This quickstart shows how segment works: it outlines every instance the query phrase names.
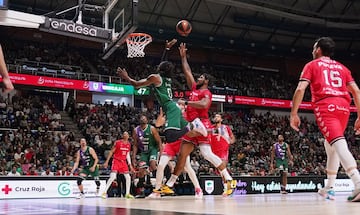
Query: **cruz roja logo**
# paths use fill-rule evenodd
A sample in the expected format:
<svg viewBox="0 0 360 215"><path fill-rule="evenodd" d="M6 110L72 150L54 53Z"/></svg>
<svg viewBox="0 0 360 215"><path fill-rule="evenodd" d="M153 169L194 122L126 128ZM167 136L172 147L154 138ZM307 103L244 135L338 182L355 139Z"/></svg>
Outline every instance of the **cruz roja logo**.
<svg viewBox="0 0 360 215"><path fill-rule="evenodd" d="M9 194L10 191L12 191L12 188L8 187L10 186L6 184L5 187L4 187L1 189L3 193L4 192L5 195Z"/></svg>
<svg viewBox="0 0 360 215"><path fill-rule="evenodd" d="M61 183L60 183L58 187L58 193L63 196L67 196L71 193L70 184L71 183L65 182Z"/></svg>

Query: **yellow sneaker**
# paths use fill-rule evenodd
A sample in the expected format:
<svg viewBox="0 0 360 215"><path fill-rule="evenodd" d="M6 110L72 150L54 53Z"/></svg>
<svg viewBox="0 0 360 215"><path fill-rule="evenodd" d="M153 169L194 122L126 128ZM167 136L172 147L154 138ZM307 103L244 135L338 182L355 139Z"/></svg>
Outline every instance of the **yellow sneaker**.
<svg viewBox="0 0 360 215"><path fill-rule="evenodd" d="M224 191L223 196L231 196L233 193L236 187L237 181L235 180L231 180L227 181L227 187Z"/></svg>
<svg viewBox="0 0 360 215"><path fill-rule="evenodd" d="M170 195L168 194L174 194L174 191L172 189L165 185L164 185L159 189L154 189L153 192L155 193L166 194Z"/></svg>
<svg viewBox="0 0 360 215"><path fill-rule="evenodd" d="M106 197L108 197L106 192L104 192L103 194L102 192L101 198L106 199L108 198Z"/></svg>
<svg viewBox="0 0 360 215"><path fill-rule="evenodd" d="M135 199L135 197L134 196L130 194L126 194L125 197L127 199Z"/></svg>

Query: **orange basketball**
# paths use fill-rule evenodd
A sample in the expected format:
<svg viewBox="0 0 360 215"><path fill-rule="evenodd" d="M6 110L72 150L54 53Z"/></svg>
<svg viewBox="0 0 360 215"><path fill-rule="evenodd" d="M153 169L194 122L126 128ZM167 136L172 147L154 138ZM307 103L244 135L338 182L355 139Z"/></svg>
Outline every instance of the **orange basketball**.
<svg viewBox="0 0 360 215"><path fill-rule="evenodd" d="M192 30L192 26L190 22L186 20L181 20L177 23L176 28L176 30L180 35L185 37L189 35L190 34Z"/></svg>

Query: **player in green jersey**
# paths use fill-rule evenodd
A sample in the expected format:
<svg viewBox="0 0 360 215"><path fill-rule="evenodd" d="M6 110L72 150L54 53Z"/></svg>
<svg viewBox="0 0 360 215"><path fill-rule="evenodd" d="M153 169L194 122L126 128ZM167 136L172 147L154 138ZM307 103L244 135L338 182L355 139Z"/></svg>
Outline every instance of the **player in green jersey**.
<svg viewBox="0 0 360 215"><path fill-rule="evenodd" d="M167 142L169 143L174 142L184 135L186 134L190 136L200 136L199 135L207 136L207 130L199 118L197 118L189 124L183 117L180 109L176 103L172 99L172 78L174 78L174 73L175 67L171 62L167 61L162 61L157 69L157 73L149 75L146 79L136 80L130 78L126 70L121 68L117 69L119 76L124 80L132 85L137 88L139 87L152 86L154 89L154 93L157 100L165 113L167 120L165 124L164 134ZM174 39L169 42L166 42L165 49L162 60L167 57L166 56L170 48L178 41Z"/></svg>
<svg viewBox="0 0 360 215"><path fill-rule="evenodd" d="M150 166L150 171L153 172L157 169L157 165L158 153L162 151L162 144L160 136L156 128L148 123L148 119L145 115L141 115L140 120L140 125L135 128L132 135L134 144L133 151L133 163L137 163L135 158L139 150L140 152L140 162L142 161L146 163L146 164Z"/></svg>
<svg viewBox="0 0 360 215"><path fill-rule="evenodd" d="M82 171L81 169L77 182L80 192L79 196L77 196L78 199L83 198L85 197L83 189L82 181L88 177L89 175L93 177L95 181L97 187L96 191L96 195L98 195L100 187L99 171L98 162L99 160L95 151L92 147L88 146L86 141L84 137L80 141L80 148L76 154L76 160L72 169L71 174L72 175L75 170L79 167L79 163L82 167Z"/></svg>

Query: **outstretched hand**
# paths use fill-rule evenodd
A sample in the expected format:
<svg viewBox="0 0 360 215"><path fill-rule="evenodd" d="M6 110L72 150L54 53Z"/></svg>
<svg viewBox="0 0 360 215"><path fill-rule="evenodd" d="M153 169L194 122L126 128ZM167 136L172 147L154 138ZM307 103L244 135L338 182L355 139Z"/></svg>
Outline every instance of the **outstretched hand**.
<svg viewBox="0 0 360 215"><path fill-rule="evenodd" d="M170 50L173 45L177 43L177 39L173 39L170 41L166 40L165 48L168 50Z"/></svg>
<svg viewBox="0 0 360 215"><path fill-rule="evenodd" d="M162 108L160 106L160 112L155 123L156 128L157 127L160 127L164 125L166 121Z"/></svg>
<svg viewBox="0 0 360 215"><path fill-rule="evenodd" d="M294 130L298 132L299 131L299 127L301 123L301 121L298 115L297 114L295 115L291 115L290 118L290 125Z"/></svg>
<svg viewBox="0 0 360 215"><path fill-rule="evenodd" d="M14 88L14 87L10 79L11 78L6 77L8 78L3 78L3 92L6 93L7 93L13 90Z"/></svg>
<svg viewBox="0 0 360 215"><path fill-rule="evenodd" d="M186 57L187 48L186 47L186 43L181 43L179 47L179 52L181 57Z"/></svg>
<svg viewBox="0 0 360 215"><path fill-rule="evenodd" d="M359 135L360 133L360 118L358 117L355 122L354 127L355 135Z"/></svg>
<svg viewBox="0 0 360 215"><path fill-rule="evenodd" d="M123 79L126 81L129 79L128 73L127 73L126 69L125 69L118 67L117 70L118 75Z"/></svg>

